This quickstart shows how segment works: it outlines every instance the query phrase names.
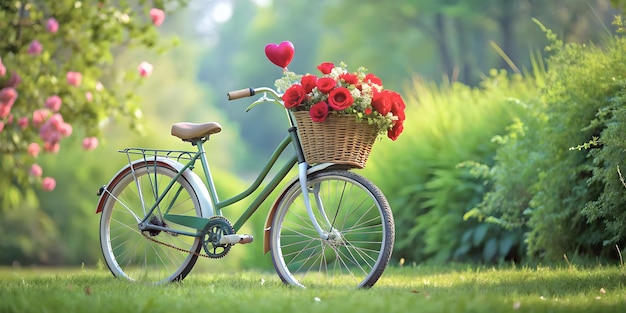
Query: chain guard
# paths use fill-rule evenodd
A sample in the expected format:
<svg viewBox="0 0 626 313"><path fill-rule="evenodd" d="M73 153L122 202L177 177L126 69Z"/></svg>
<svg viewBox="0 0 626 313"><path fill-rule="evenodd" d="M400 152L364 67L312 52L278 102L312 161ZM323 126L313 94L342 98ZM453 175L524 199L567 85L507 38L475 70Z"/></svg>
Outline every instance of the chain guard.
<svg viewBox="0 0 626 313"><path fill-rule="evenodd" d="M220 244L219 242L222 236L226 235L230 235L235 233L234 229L230 222L225 218L221 216L213 216L209 221L203 230L202 243L205 253L211 258L222 258L229 252L232 246L231 244Z"/></svg>

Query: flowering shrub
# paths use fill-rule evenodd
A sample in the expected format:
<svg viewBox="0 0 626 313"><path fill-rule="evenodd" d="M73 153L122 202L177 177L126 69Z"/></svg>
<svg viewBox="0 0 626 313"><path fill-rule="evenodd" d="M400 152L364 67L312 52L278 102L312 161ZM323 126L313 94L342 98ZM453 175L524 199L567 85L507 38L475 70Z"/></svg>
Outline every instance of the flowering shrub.
<svg viewBox="0 0 626 313"><path fill-rule="evenodd" d="M0 170L0 229L13 231L3 233L3 248L10 253L0 253L0 262L18 261L27 264L58 264L74 258L74 248L84 246L93 238L82 229L67 226L78 225L80 217L92 209L81 204L66 206L60 203L93 188L90 182L97 180L100 174L85 174L86 168L102 160L99 153L87 158L97 160L81 164L70 163L82 151L68 152L69 148L97 152L100 138L111 123L124 121L131 131L136 131L141 125L140 99L136 92L139 85L148 77L133 63L122 57L131 49L163 51L172 46L174 41L162 36L159 27L164 25L170 10L165 11L161 8L182 9L188 0L132 1L72 0L36 1L11 1L0 1ZM61 238L74 238L59 245ZM82 201L90 201L87 196Z"/></svg>
<svg viewBox="0 0 626 313"><path fill-rule="evenodd" d="M118 45L137 44L149 47L155 46L159 35L156 28L163 24L166 15L163 10L152 7L151 3L134 6L96 1L84 1L58 0L50 2L16 1L0 10L0 28L3 32L3 39L0 43L0 165L0 202L5 206L19 205L19 198L5 195L26 190L35 185L46 191L52 191L57 184L53 177L46 177L47 170L39 165L38 158L42 153L54 154L59 152L64 138L82 136L82 148L90 152L98 147L98 137L107 121L120 116L127 117L133 126L139 110L133 102L134 98L130 82L149 77L153 69L151 63L143 62L137 69L138 75L130 75L127 69L108 70L115 57L111 50ZM168 3L177 3L183 0L167 0ZM15 204L6 202L6 199L15 199ZM111 79L124 76L123 80Z"/></svg>
<svg viewBox="0 0 626 313"><path fill-rule="evenodd" d="M301 75L286 71L283 77L277 80L275 84L280 93L284 91L282 99L286 108L296 111L309 111L312 120L316 122L324 122L329 114L354 114L357 119L365 121L376 127L380 135L386 134L389 138L395 141L404 129L405 113L405 104L399 93L383 88L382 80L372 73L367 73L365 69L361 67L355 72L349 72L346 65L342 63L338 66L327 62L320 65L316 68L321 72L321 76L316 76L311 74Z"/></svg>

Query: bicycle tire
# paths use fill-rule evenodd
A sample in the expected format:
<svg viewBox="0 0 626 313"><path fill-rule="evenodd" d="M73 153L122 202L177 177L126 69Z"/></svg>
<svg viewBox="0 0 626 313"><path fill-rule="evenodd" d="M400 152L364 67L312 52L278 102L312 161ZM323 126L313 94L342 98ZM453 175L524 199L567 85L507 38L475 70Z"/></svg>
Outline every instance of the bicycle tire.
<svg viewBox="0 0 626 313"><path fill-rule="evenodd" d="M100 242L105 262L113 275L135 281L158 284L182 280L187 276L195 264L202 246L201 238L175 234L163 231L139 231L137 218L141 219L145 216L144 205L147 211L156 201L158 196L172 179L177 175L178 171L166 163L158 161L136 162L123 170L113 179L104 192L104 202L100 223ZM197 195L192 186L186 178L179 176L169 193L163 199L160 206L166 207L172 203L171 214L202 216ZM158 207L153 214L154 222L164 222L168 227L194 233L194 229L171 223L163 219L163 212ZM180 251L154 241L156 240L185 251Z"/></svg>
<svg viewBox="0 0 626 313"><path fill-rule="evenodd" d="M333 234L333 238L322 240L307 214L299 182L292 184L278 205L272 224L270 238L270 247L273 264L279 276L284 283L299 286L355 285L360 288L368 288L373 286L383 273L390 259L394 241L395 228L391 209L385 197L378 187L362 176L345 170L328 169L308 175L308 185L310 198L315 216L325 232ZM317 207L315 193L317 189L327 220Z"/></svg>

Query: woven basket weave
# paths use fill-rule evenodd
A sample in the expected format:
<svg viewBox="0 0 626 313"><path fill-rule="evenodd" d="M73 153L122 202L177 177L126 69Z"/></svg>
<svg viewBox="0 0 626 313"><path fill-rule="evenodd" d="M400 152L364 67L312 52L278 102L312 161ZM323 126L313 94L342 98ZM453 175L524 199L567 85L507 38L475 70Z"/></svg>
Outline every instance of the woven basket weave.
<svg viewBox="0 0 626 313"><path fill-rule="evenodd" d="M374 143L377 137L377 131L374 125L370 125L364 121L358 121L354 115L330 113L324 122L313 122L308 111L297 111L293 113L297 123L299 136L306 160L309 164L329 162L348 165L359 168L364 168Z"/></svg>

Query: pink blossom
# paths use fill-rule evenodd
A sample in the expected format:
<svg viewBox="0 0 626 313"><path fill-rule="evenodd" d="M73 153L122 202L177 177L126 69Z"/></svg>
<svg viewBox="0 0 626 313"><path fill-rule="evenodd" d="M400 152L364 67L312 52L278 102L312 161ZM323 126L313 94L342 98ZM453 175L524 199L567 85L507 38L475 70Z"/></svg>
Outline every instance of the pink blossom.
<svg viewBox="0 0 626 313"><path fill-rule="evenodd" d="M8 116L9 116L12 107L14 103L18 96L18 95L17 91L13 88L11 87L7 87L0 90L0 118L4 118Z"/></svg>
<svg viewBox="0 0 626 313"><path fill-rule="evenodd" d="M58 30L59 26L58 21L54 18L52 17L47 20L46 27L47 31L51 33L56 33Z"/></svg>
<svg viewBox="0 0 626 313"><path fill-rule="evenodd" d="M83 144L82 142L83 149L84 149L88 151L94 150L98 145L98 139L95 137L87 137L83 139Z"/></svg>
<svg viewBox="0 0 626 313"><path fill-rule="evenodd" d="M57 95L53 95L53 96L48 97L45 103L45 106L55 112L57 112L59 111L62 104L62 102L61 98Z"/></svg>
<svg viewBox="0 0 626 313"><path fill-rule="evenodd" d="M155 26L159 26L163 23L165 16L165 15L164 11L156 8L152 8L150 11L150 15L153 23Z"/></svg>
<svg viewBox="0 0 626 313"><path fill-rule="evenodd" d="M73 127L69 124L68 123L64 123L60 125L59 126L59 132L65 137L66 137L71 135L73 131Z"/></svg>
<svg viewBox="0 0 626 313"><path fill-rule="evenodd" d="M78 86L77 87L81 85L82 78L82 74L79 72L68 71L66 76L67 80L67 83L74 86Z"/></svg>
<svg viewBox="0 0 626 313"><path fill-rule="evenodd" d="M41 54L43 48L41 43L37 40L33 40L30 45L27 51L28 54L32 55L36 55Z"/></svg>
<svg viewBox="0 0 626 313"><path fill-rule="evenodd" d="M55 152L58 151L58 147L54 148L54 144L58 144L59 141L64 137L71 135L72 131L72 126L64 122L61 114L58 113L54 114L41 126L39 134L44 142L44 149L47 151L51 151Z"/></svg>
<svg viewBox="0 0 626 313"><path fill-rule="evenodd" d="M0 57L0 77L2 77L6 75L6 68L2 62L2 60Z"/></svg>
<svg viewBox="0 0 626 313"><path fill-rule="evenodd" d="M28 144L27 150L28 154L33 157L37 157L41 150L40 145L37 143L33 143L35 142Z"/></svg>
<svg viewBox="0 0 626 313"><path fill-rule="evenodd" d="M51 114L50 110L46 109L38 109L33 112L33 116L32 121L34 126L38 127L41 126L50 115Z"/></svg>
<svg viewBox="0 0 626 313"><path fill-rule="evenodd" d="M6 87L1 90L0 91L0 105L2 104L10 106L12 106L16 99L17 99L18 95L17 91L14 88L10 87Z"/></svg>
<svg viewBox="0 0 626 313"><path fill-rule="evenodd" d="M39 135L45 143L55 143L59 142L62 138L63 137L59 131L50 123L50 119L44 123L40 129Z"/></svg>
<svg viewBox="0 0 626 313"><path fill-rule="evenodd" d="M8 87L17 88L17 87L21 82L22 81L20 76L14 70L13 72L12 70L10 79L5 83L5 87Z"/></svg>
<svg viewBox="0 0 626 313"><path fill-rule="evenodd" d="M54 190L56 186L56 181L51 177L44 177L42 181L42 187L44 191L49 191L47 192Z"/></svg>
<svg viewBox="0 0 626 313"><path fill-rule="evenodd" d="M29 122L29 118L27 117L23 117L19 119L18 120L18 125L21 127L19 128L26 129L28 126Z"/></svg>
<svg viewBox="0 0 626 313"><path fill-rule="evenodd" d="M57 142L44 142L44 150L51 153L58 153L60 149L60 144Z"/></svg>
<svg viewBox="0 0 626 313"><path fill-rule="evenodd" d="M104 90L104 87L102 83L98 81L97 83L96 81L95 87L96 91L100 91Z"/></svg>
<svg viewBox="0 0 626 313"><path fill-rule="evenodd" d="M93 96L92 92L88 91L87 93L86 91L86 99L88 102L92 102L93 100Z"/></svg>
<svg viewBox="0 0 626 313"><path fill-rule="evenodd" d="M4 104L0 102L0 118L4 118L9 115L11 110L11 106Z"/></svg>
<svg viewBox="0 0 626 313"><path fill-rule="evenodd" d="M43 173L41 166L35 163L31 165L30 169L29 174L34 177L41 177L41 176Z"/></svg>
<svg viewBox="0 0 626 313"><path fill-rule="evenodd" d="M143 77L149 77L152 73L153 69L153 65L145 61L144 61L139 64L138 69L139 74Z"/></svg>

